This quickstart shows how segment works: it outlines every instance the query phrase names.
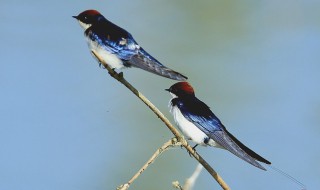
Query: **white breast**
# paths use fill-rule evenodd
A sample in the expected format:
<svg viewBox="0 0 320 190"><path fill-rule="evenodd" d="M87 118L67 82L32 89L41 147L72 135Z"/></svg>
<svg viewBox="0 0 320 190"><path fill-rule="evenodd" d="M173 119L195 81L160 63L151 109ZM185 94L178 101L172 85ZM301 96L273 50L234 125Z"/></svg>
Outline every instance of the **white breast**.
<svg viewBox="0 0 320 190"><path fill-rule="evenodd" d="M184 135L186 138L190 139L197 144L204 146L210 145L218 148L223 148L213 140L211 138L208 143L209 144L205 144L203 140L209 137L196 126L191 122L185 118L182 114L180 110L177 106L172 106L170 101L169 103L170 111L173 115L174 119L178 126L180 130Z"/></svg>
<svg viewBox="0 0 320 190"><path fill-rule="evenodd" d="M90 50L92 50L100 56L111 68L120 69L124 67L122 60L118 58L116 54L109 53L108 51L102 48L95 42L87 38L88 45Z"/></svg>
<svg viewBox="0 0 320 190"><path fill-rule="evenodd" d="M206 144L204 144L204 139L207 138L207 135L205 134L199 129L191 122L186 119L182 114L178 107L175 106L170 106L170 110L173 115L174 119L177 124L179 128L186 138L190 139L196 143L197 144L201 145L206 146ZM169 104L171 105L171 103Z"/></svg>

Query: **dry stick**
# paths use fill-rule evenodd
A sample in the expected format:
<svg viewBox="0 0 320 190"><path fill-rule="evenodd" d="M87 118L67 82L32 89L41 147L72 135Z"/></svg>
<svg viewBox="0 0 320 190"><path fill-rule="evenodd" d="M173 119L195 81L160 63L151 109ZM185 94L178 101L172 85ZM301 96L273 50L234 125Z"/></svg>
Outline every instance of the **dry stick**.
<svg viewBox="0 0 320 190"><path fill-rule="evenodd" d="M106 64L104 60L99 57L100 56L93 51L92 50L92 54L96 57L100 64L101 64L107 69L109 74L114 78L124 85L131 91L150 108L165 124L178 140L196 160L201 163L204 167L212 176L219 184L224 190L229 190L230 188L229 187L224 181L221 177L204 159L191 147L179 132L170 122L160 111L160 110L151 103L147 98L131 85L128 81L123 78L123 73L118 73L112 69Z"/></svg>
<svg viewBox="0 0 320 190"><path fill-rule="evenodd" d="M165 143L158 149L157 150L151 157L142 167L126 184L121 185L116 189L119 190L127 190L131 184L135 180L146 170L148 166L152 164L158 156L164 152L164 151L169 150L169 148L177 146L181 146L181 143L176 140L178 139L175 138L173 139L171 139Z"/></svg>
<svg viewBox="0 0 320 190"><path fill-rule="evenodd" d="M203 166L199 163L196 168L192 175L188 178L187 179L185 182L184 186L183 184L183 189L186 190L192 190L196 181L200 174L203 168Z"/></svg>
<svg viewBox="0 0 320 190"><path fill-rule="evenodd" d="M183 188L180 184L179 181L173 181L172 183L173 187L179 190L192 190L196 181L200 174L203 168L203 167L199 162L195 170L189 178L187 178L183 186Z"/></svg>
<svg viewBox="0 0 320 190"><path fill-rule="evenodd" d="M184 190L182 186L180 185L179 181L176 181L172 182L173 187L179 190Z"/></svg>

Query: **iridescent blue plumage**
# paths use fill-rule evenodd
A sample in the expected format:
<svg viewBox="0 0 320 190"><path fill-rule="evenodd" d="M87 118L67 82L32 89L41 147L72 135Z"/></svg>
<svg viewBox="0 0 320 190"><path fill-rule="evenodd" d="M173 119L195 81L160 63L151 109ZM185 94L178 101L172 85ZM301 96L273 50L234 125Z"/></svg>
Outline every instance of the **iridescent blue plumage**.
<svg viewBox="0 0 320 190"><path fill-rule="evenodd" d="M195 136L197 131L192 127L194 126L204 133L203 137L201 144L205 144L210 145L210 140L212 140L223 148L229 151L240 158L257 167L264 170L266 169L257 162L258 161L263 162L267 164L271 164L271 163L244 145L230 133L229 133L225 127L221 122L205 103L195 97L194 92L192 88L188 83L184 82L180 82L170 87L171 88L167 90L173 94L175 98L171 99L171 109L174 115L176 121L178 125L181 130L188 133L188 137L192 140L199 138L199 135ZM187 130L191 130L194 132L191 133Z"/></svg>
<svg viewBox="0 0 320 190"><path fill-rule="evenodd" d="M75 17L79 22L81 26L85 29L85 34L88 40L88 44L90 49L101 56L105 62L113 68L121 69L123 67L136 67L170 79L179 80L183 81L187 79L185 76L164 66L157 60L149 54L142 48L138 44L134 39L131 34L122 28L116 25L109 21L104 17L97 11L93 10L88 10L81 13Z"/></svg>
<svg viewBox="0 0 320 190"><path fill-rule="evenodd" d="M110 22L103 17L103 18L100 19L99 24L95 24L90 27L85 31L85 35L91 40L95 42L100 46L110 53L115 54L121 59L124 60L129 60L132 56L138 52L138 47L135 42L131 35L126 31ZM105 30L109 28L111 28L109 30Z"/></svg>

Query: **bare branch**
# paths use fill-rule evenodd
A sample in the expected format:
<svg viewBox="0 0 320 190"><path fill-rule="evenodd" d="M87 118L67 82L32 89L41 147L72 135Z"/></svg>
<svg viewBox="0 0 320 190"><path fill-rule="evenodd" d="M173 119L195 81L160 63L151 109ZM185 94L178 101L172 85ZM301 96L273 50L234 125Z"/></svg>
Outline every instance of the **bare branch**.
<svg viewBox="0 0 320 190"><path fill-rule="evenodd" d="M184 190L181 186L179 182L180 181L176 181L172 182L173 187L179 190Z"/></svg>
<svg viewBox="0 0 320 190"><path fill-rule="evenodd" d="M197 179L200 174L201 170L202 172L203 167L199 162L195 170L192 175L188 178L186 180L183 186L183 188L180 184L179 181L176 181L172 182L174 188L175 188L179 190L192 190Z"/></svg>
<svg viewBox="0 0 320 190"><path fill-rule="evenodd" d="M118 73L109 67L99 56L99 55L92 51L92 53L103 66L107 69L109 74L114 78L124 85L131 91L142 101L161 119L182 145L182 146L186 148L189 153L204 166L204 167L219 184L222 188L226 190L230 189L228 186L217 172L191 147L179 132L170 122L160 111L157 107L156 107L142 94L135 88L126 80L123 78L123 74L122 73Z"/></svg>
<svg viewBox="0 0 320 190"><path fill-rule="evenodd" d="M183 188L185 190L192 190L196 181L200 174L203 168L203 166L199 163L196 168L192 175L186 180L184 185Z"/></svg>
<svg viewBox="0 0 320 190"><path fill-rule="evenodd" d="M147 169L147 167L151 165L156 159L160 154L173 147L177 146L181 146L181 143L176 140L178 139L174 138L168 141L161 146L142 167L127 183L122 185L117 188L117 190L127 190L132 183Z"/></svg>

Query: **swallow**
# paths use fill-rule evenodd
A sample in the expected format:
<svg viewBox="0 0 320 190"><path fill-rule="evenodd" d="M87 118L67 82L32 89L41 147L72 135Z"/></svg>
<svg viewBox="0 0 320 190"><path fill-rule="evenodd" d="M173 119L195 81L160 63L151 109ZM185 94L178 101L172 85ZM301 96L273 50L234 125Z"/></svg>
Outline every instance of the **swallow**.
<svg viewBox="0 0 320 190"><path fill-rule="evenodd" d="M189 83L185 82L178 82L165 91L169 91L173 98L169 101L170 112L171 112L178 127L187 139L192 141L197 144L193 147L195 148L198 145L206 146L208 145L214 147L221 148L229 151L233 154L252 165L261 169L266 170L259 162L261 162L269 165L272 163L267 160L256 153L250 149L242 143L230 133L214 113L210 109L207 105L196 97L193 87Z"/></svg>
<svg viewBox="0 0 320 190"><path fill-rule="evenodd" d="M134 39L131 34L124 29L116 25L108 20L96 10L87 10L76 16L72 16L77 19L81 27L85 30L84 33L87 39L88 45L90 50L96 53L113 69L119 69L131 67L136 67L155 74L158 75L175 80L182 81L187 80L187 77L167 67L162 64L148 53L141 47L138 44Z"/></svg>

